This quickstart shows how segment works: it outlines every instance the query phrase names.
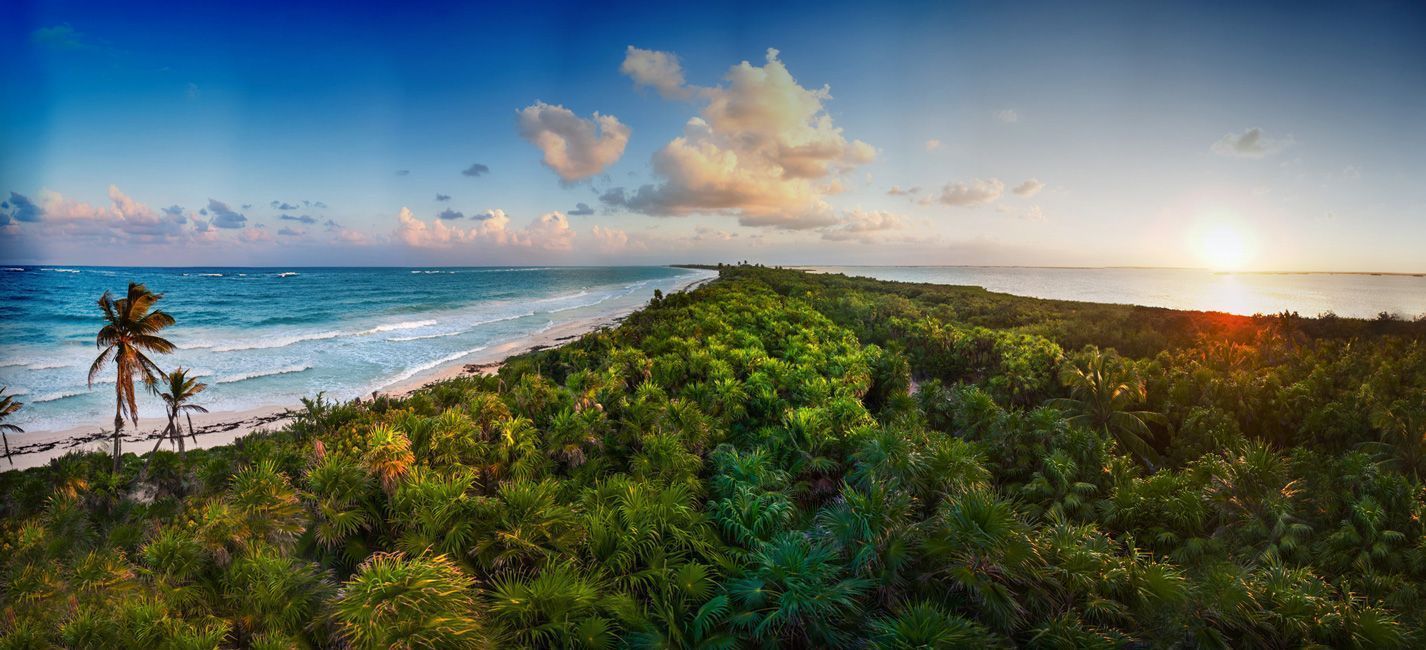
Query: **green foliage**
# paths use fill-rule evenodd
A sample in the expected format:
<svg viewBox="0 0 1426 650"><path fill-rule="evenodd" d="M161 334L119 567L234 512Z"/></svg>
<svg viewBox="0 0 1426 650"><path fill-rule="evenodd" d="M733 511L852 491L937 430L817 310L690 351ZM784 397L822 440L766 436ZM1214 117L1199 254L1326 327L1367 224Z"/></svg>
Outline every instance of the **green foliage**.
<svg viewBox="0 0 1426 650"><path fill-rule="evenodd" d="M1419 647L1426 638L1426 459L1426 349L1418 323L1233 316L1016 298L972 288L901 284L749 267L726 267L719 280L690 293L665 296L608 330L508 361L497 376L453 379L405 397L346 403L310 398L287 430L249 436L230 446L126 461L115 471L104 454L73 454L40 469L0 474L0 647L202 648L379 647L683 648L790 647Z"/></svg>

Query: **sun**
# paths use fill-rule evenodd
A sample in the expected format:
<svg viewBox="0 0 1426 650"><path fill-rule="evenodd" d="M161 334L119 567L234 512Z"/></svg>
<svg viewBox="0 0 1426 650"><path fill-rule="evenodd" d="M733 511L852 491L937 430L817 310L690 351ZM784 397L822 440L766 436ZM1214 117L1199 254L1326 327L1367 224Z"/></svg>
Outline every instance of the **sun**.
<svg viewBox="0 0 1426 650"><path fill-rule="evenodd" d="M1252 258L1253 248L1251 240L1245 230L1232 224L1211 224L1199 232L1195 242L1198 256L1206 266L1214 270L1225 271L1241 270Z"/></svg>

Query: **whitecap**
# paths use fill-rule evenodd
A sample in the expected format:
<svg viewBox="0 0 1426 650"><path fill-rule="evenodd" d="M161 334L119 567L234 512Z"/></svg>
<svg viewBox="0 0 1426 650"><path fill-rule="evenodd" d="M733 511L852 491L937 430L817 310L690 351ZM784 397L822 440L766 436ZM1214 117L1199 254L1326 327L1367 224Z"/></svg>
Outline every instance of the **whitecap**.
<svg viewBox="0 0 1426 650"><path fill-rule="evenodd" d="M42 362L44 361L28 364L24 367L29 370L46 370L73 367L75 364L60 362Z"/></svg>
<svg viewBox="0 0 1426 650"><path fill-rule="evenodd" d="M228 352L259 349L281 348L305 341L324 340L340 337L348 333L340 331L327 331L315 333L287 336L227 345L215 346L211 348L214 352Z"/></svg>
<svg viewBox="0 0 1426 650"><path fill-rule="evenodd" d="M34 404L56 401L73 397L82 396L90 391L80 391L58 392L36 397L30 400L29 403Z"/></svg>
<svg viewBox="0 0 1426 650"><path fill-rule="evenodd" d="M303 372L312 368L312 366L303 364L268 370L257 371L248 373L241 373L217 379L212 383L216 384L230 384L257 378Z"/></svg>
<svg viewBox="0 0 1426 650"><path fill-rule="evenodd" d="M420 321L409 321L390 324L383 324L357 333L357 335L362 335L420 328L435 325L439 322L435 320L422 320Z"/></svg>
<svg viewBox="0 0 1426 650"><path fill-rule="evenodd" d="M483 350L489 346L483 345L463 351L456 352L446 356L427 363L412 367L390 379L382 385L387 386L404 381L420 373L457 360Z"/></svg>
<svg viewBox="0 0 1426 650"><path fill-rule="evenodd" d="M531 311L504 317L473 322L463 329L455 331L413 336L399 337L392 337L385 340L392 342L401 342L448 337L467 333L482 325L513 320L530 316L533 316L535 312Z"/></svg>

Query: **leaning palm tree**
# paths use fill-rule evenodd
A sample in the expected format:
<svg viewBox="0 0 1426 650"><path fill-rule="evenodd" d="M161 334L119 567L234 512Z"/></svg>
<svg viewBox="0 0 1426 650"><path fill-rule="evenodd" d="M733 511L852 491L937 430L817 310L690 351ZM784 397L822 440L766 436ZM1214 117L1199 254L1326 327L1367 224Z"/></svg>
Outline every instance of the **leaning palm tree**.
<svg viewBox="0 0 1426 650"><path fill-rule="evenodd" d="M1063 365L1061 372L1061 383L1070 390L1071 397L1048 400L1047 405L1070 413L1069 422L1107 433L1153 472L1156 455L1146 439L1152 435L1147 422L1166 422L1161 414L1148 411L1130 410L1147 397L1143 382L1124 369L1118 357L1113 351L1105 352L1092 348Z"/></svg>
<svg viewBox="0 0 1426 650"><path fill-rule="evenodd" d="M16 402L13 395L3 395L9 387L0 387L0 440L3 440L5 457L13 465L10 449L8 445L8 432L23 433L23 429L5 421L22 406L22 403Z"/></svg>
<svg viewBox="0 0 1426 650"><path fill-rule="evenodd" d="M162 375L163 383L152 386L155 394L163 400L168 412L168 423L165 436L171 436L181 454L185 451L182 427L178 420L179 415L184 415L187 421L189 433L196 445L196 437L191 417L192 412L208 413L207 408L190 402L194 397L206 389L207 385L188 375L189 370L181 367ZM159 441L160 445L165 437L160 437Z"/></svg>
<svg viewBox="0 0 1426 650"><path fill-rule="evenodd" d="M118 472L121 461L121 444L123 423L126 415L137 427L138 419L134 381L137 377L151 386L162 373L156 364L146 356L146 352L164 354L172 352L176 346L156 334L176 321L169 314L152 308L163 295L150 292L144 285L130 282L127 297L116 300L107 290L97 301L106 322L96 337L96 346L103 350L89 369L88 381L91 388L96 377L106 364L113 361L116 371L116 408L113 437L114 472Z"/></svg>

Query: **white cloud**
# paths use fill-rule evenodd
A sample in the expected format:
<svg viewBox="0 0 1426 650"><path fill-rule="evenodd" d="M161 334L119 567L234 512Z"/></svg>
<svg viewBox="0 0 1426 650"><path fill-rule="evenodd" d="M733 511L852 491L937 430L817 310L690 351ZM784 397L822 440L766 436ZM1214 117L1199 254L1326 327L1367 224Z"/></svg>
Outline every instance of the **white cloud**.
<svg viewBox="0 0 1426 650"><path fill-rule="evenodd" d="M924 142L924 147L927 152L932 152L941 148L943 144L939 139L929 139Z"/></svg>
<svg viewBox="0 0 1426 650"><path fill-rule="evenodd" d="M620 229L596 225L591 228L591 235L600 251L606 254L620 253L632 250L647 250L647 245L643 241L633 238L625 231Z"/></svg>
<svg viewBox="0 0 1426 650"><path fill-rule="evenodd" d="M683 134L653 154L653 171L662 181L627 193L620 187L605 193L603 200L608 204L658 216L716 213L736 215L743 225L799 229L814 228L836 223L836 216L823 198L840 190L838 176L874 160L877 151L865 142L847 139L825 111L824 102L832 98L826 87L812 91L799 85L779 59L777 51L769 49L765 65L756 67L745 61L731 68L721 86L698 89L697 96L707 102L700 115L687 121Z"/></svg>
<svg viewBox="0 0 1426 650"><path fill-rule="evenodd" d="M1035 178L1030 178L1015 187L1011 191L1015 194L1024 197L1031 197L1040 192L1044 188L1044 183Z"/></svg>
<svg viewBox="0 0 1426 650"><path fill-rule="evenodd" d="M566 251L573 249L573 241L575 234L570 226L566 215L558 211L554 211L542 215L534 220L522 233L514 235L512 239L518 245L526 246L550 250Z"/></svg>
<svg viewBox="0 0 1426 650"><path fill-rule="evenodd" d="M719 229L711 228L704 226L698 226L695 230L695 234L691 239L695 241L718 241L722 242L729 241L738 237L738 234Z"/></svg>
<svg viewBox="0 0 1426 650"><path fill-rule="evenodd" d="M1019 121L1020 117L1015 109L1011 108L1006 108L995 111L993 115L995 120L1001 123L1008 124L1016 123Z"/></svg>
<svg viewBox="0 0 1426 650"><path fill-rule="evenodd" d="M630 137L631 129L612 115L602 115L596 112L590 120L580 118L566 107L538 102L516 112L519 134L543 152L543 162L552 169L566 182L574 182L598 174L621 157Z"/></svg>
<svg viewBox="0 0 1426 650"><path fill-rule="evenodd" d="M940 202L947 205L966 207L988 204L997 200L1002 196L1004 189L1004 183L995 177L988 180L976 179L969 183L956 182L945 185L936 199Z"/></svg>
<svg viewBox="0 0 1426 650"><path fill-rule="evenodd" d="M1211 146L1211 150L1220 155L1235 157L1258 159L1274 154L1291 145L1293 141L1291 137L1275 138L1265 135L1260 128L1252 127L1239 134L1229 133L1217 141Z"/></svg>
<svg viewBox="0 0 1426 650"><path fill-rule="evenodd" d="M641 49L630 45L627 49L625 59L620 68L621 73L631 78L637 87L652 87L665 99L688 99L693 93L693 89L686 85L682 68L677 56L672 53Z"/></svg>
<svg viewBox="0 0 1426 650"><path fill-rule="evenodd" d="M67 198L58 192L46 191L40 195L40 220L33 224L34 234L60 239L116 242L129 241L153 243L179 240L194 234L194 227L189 218L180 211L156 211L124 194L116 185L107 188L111 206L93 206L88 203Z"/></svg>
<svg viewBox="0 0 1426 650"><path fill-rule="evenodd" d="M823 229L822 234L823 239L834 241L854 240L869 244L877 241L877 234L885 231L899 229L904 226L904 218L897 214L885 211L866 211L858 209L847 212L838 226Z"/></svg>
<svg viewBox="0 0 1426 650"><path fill-rule="evenodd" d="M892 186L887 192L888 195L893 196L907 196L919 193L921 188L913 186L914 187L903 188L899 186Z"/></svg>
<svg viewBox="0 0 1426 650"><path fill-rule="evenodd" d="M494 246L511 246L563 251L571 249L575 235L563 213L553 212L538 217L523 229L510 229L510 219L503 210L495 209L471 217L475 222L469 227L449 226L440 218L428 223L414 216L410 209L402 207L397 217L396 239L411 247L422 248L446 248L461 244L482 244Z"/></svg>

